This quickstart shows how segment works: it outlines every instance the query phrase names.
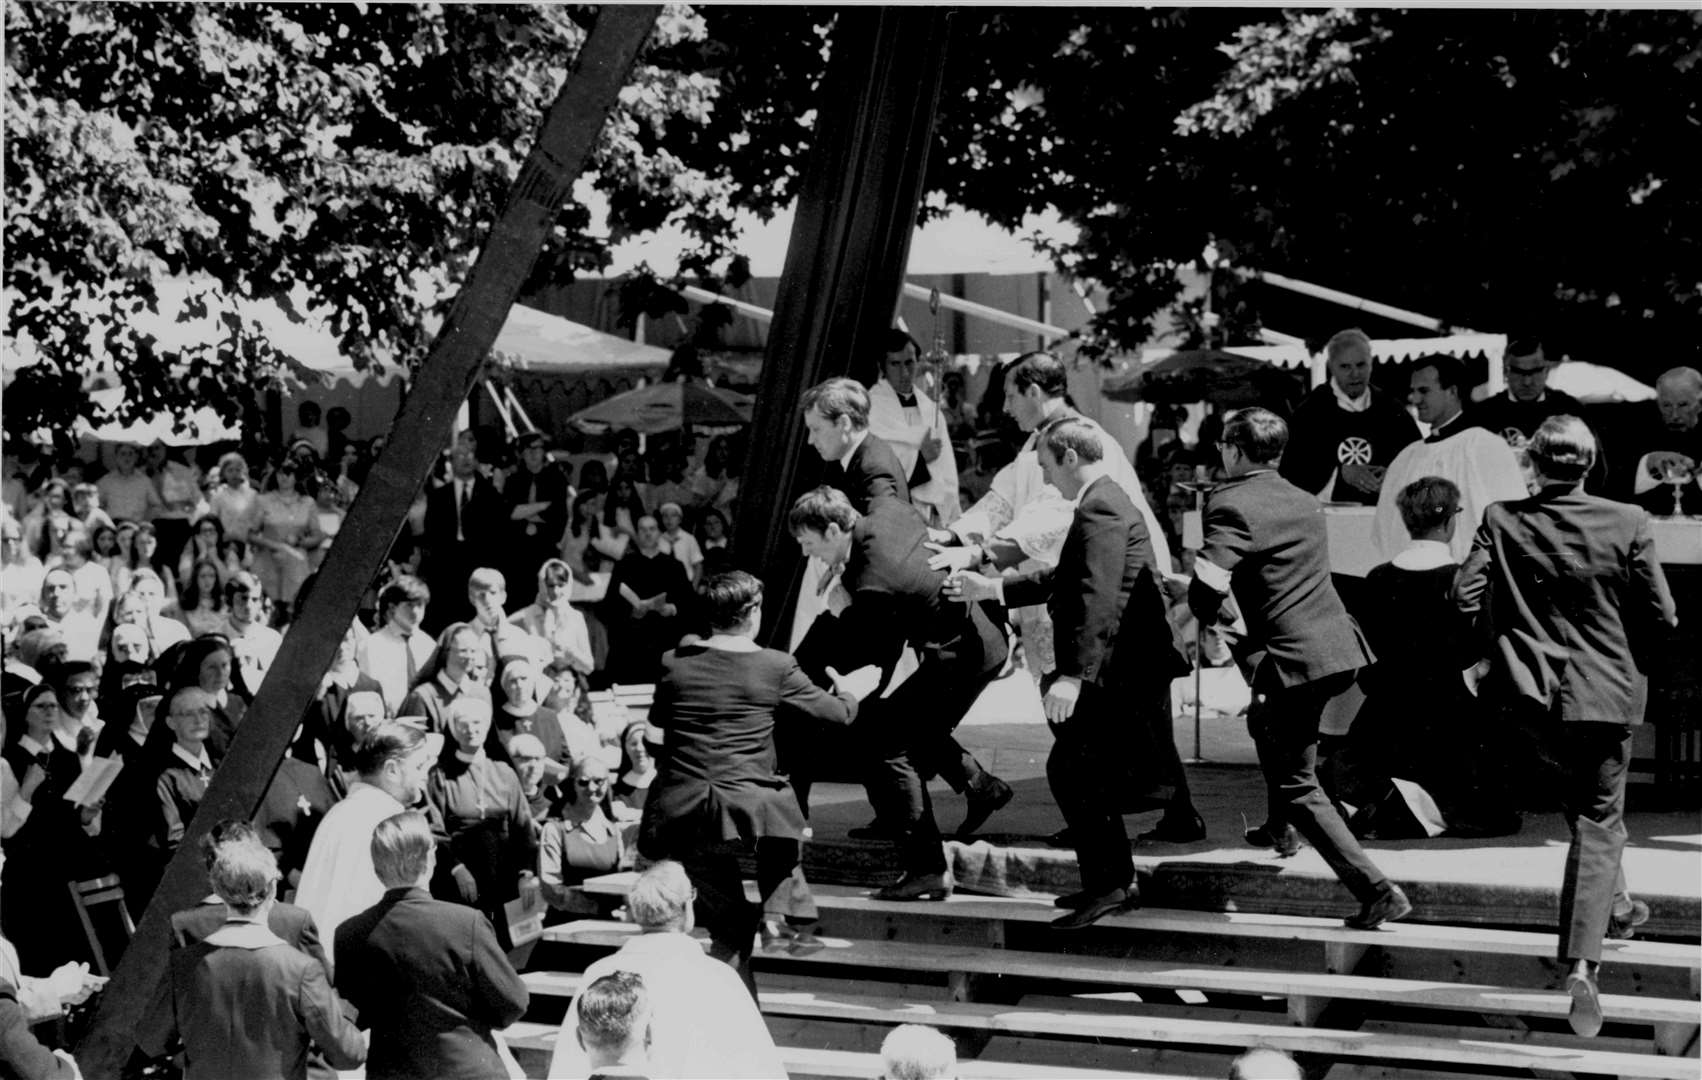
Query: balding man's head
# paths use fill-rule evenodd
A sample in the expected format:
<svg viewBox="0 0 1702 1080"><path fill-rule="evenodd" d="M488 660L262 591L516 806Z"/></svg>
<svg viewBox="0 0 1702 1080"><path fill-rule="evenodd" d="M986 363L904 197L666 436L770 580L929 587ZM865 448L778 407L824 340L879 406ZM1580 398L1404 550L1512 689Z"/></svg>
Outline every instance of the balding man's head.
<svg viewBox="0 0 1702 1080"><path fill-rule="evenodd" d="M1682 432L1695 429L1702 411L1702 373L1691 367L1676 367L1662 374L1656 384L1658 405L1664 423L1669 430Z"/></svg>

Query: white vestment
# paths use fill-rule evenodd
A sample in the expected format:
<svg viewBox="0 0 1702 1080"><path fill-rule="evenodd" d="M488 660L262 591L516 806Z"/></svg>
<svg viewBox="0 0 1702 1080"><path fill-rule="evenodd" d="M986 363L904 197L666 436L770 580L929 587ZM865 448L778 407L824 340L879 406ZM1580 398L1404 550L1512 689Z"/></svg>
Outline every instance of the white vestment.
<svg viewBox="0 0 1702 1080"><path fill-rule="evenodd" d="M407 809L380 788L358 781L350 789L347 796L328 811L315 834L302 871L294 902L313 916L329 963L333 961L335 931L341 922L380 902L386 890L375 871L370 850L373 833L381 822Z"/></svg>
<svg viewBox="0 0 1702 1080"><path fill-rule="evenodd" d="M1381 557L1388 561L1408 548L1411 540L1395 501L1403 488L1422 477L1435 476L1449 480L1459 488L1461 510L1449 548L1455 562L1464 563L1487 507L1494 502L1523 499L1529 494L1518 458L1501 435L1472 426L1435 442L1421 441L1406 445L1389 466L1380 491L1374 519L1374 538Z"/></svg>
<svg viewBox="0 0 1702 1080"><path fill-rule="evenodd" d="M643 978L652 1005L652 1045L647 1075L658 1080L785 1080L788 1076L769 1030L743 982L729 965L706 955L700 943L682 932L637 934L616 952L587 966L579 982L583 989L603 976L624 970ZM560 1029L547 1076L559 1078L583 1077L593 1072L577 1039L579 998L576 994Z"/></svg>
<svg viewBox="0 0 1702 1080"><path fill-rule="evenodd" d="M947 428L945 414L941 406L919 390L914 394L916 406L905 408L890 384L883 377L869 389L870 406L869 431L888 443L898 458L907 480L914 474L923 438L931 432L941 446L937 456L926 461L929 477L926 483L911 487L911 501L921 508L931 527L943 527L955 521L960 514L957 467Z"/></svg>

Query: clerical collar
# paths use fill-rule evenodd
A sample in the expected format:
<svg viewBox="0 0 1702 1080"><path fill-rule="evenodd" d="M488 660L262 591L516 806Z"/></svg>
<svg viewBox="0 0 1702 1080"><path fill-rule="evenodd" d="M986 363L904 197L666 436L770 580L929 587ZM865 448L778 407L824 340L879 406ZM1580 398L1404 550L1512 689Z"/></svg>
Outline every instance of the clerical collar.
<svg viewBox="0 0 1702 1080"><path fill-rule="evenodd" d="M882 382L886 382L903 408L919 408L918 396L913 383L912 390L909 394L900 393L890 381L883 378Z"/></svg>
<svg viewBox="0 0 1702 1080"><path fill-rule="evenodd" d="M1371 402L1371 390L1368 384L1358 397L1349 397L1332 378L1329 383L1337 404L1343 411L1354 413L1363 412L1369 409Z"/></svg>
<svg viewBox="0 0 1702 1080"><path fill-rule="evenodd" d="M1432 540L1416 539L1411 541L1406 549L1396 555L1391 561L1398 568L1411 571L1424 571L1456 563L1448 543Z"/></svg>
<svg viewBox="0 0 1702 1080"><path fill-rule="evenodd" d="M865 428L853 433L851 441L843 455L839 458L837 463L843 467L847 465L851 457L855 455L857 451L869 435L869 429Z"/></svg>
<svg viewBox="0 0 1702 1080"><path fill-rule="evenodd" d="M1435 443L1449 437L1454 433L1453 429L1459 420L1464 415L1463 410L1452 417L1433 426L1429 435L1425 441L1429 443Z"/></svg>

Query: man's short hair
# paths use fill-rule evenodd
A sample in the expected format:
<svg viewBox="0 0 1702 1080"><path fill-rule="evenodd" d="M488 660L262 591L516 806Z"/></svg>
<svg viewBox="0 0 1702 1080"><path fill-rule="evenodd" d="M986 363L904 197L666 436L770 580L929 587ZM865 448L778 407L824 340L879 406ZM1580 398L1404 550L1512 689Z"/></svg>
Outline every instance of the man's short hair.
<svg viewBox="0 0 1702 1080"><path fill-rule="evenodd" d="M1415 537L1444 525L1459 511L1461 490L1452 482L1439 476L1424 476L1407 485L1397 494L1396 504L1407 531Z"/></svg>
<svg viewBox="0 0 1702 1080"><path fill-rule="evenodd" d="M200 839L199 844L206 867L210 873L217 855L217 849L222 844L253 839L258 839L258 834L249 822L238 819L225 819L217 823Z"/></svg>
<svg viewBox="0 0 1702 1080"><path fill-rule="evenodd" d="M263 596L264 590L259 580L253 573L246 571L240 571L229 578L225 585L224 593L227 603L238 595L250 595L256 598Z"/></svg>
<svg viewBox="0 0 1702 1080"><path fill-rule="evenodd" d="M823 485L805 493L795 501L788 515L789 530L794 537L807 530L825 535L829 524L836 524L844 531L851 531L861 516L843 492L831 486Z"/></svg>
<svg viewBox="0 0 1702 1080"><path fill-rule="evenodd" d="M430 589L422 580L411 575L403 574L395 577L380 592L378 605L380 626L387 621L390 613L395 606L405 603L430 603Z"/></svg>
<svg viewBox="0 0 1702 1080"><path fill-rule="evenodd" d="M1552 363L1547 355L1544 341L1538 336L1519 336L1510 337L1504 353L1505 359L1522 358L1535 358L1547 364Z"/></svg>
<svg viewBox="0 0 1702 1080"><path fill-rule="evenodd" d="M1289 436L1288 424L1271 410L1255 407L1239 411L1225 423L1220 437L1222 442L1235 447L1254 465L1267 465L1276 462L1285 450Z"/></svg>
<svg viewBox="0 0 1702 1080"><path fill-rule="evenodd" d="M840 416L848 417L853 430L865 430L869 423L870 401L867 390L860 382L847 378L839 377L829 379L807 390L803 396L802 409L806 414L813 409L831 424L836 424Z"/></svg>
<svg viewBox="0 0 1702 1080"><path fill-rule="evenodd" d="M881 1052L884 1076L889 1080L947 1080L956 1076L957 1064L955 1045L949 1037L934 1028L918 1024L906 1024L893 1029L882 1043Z"/></svg>
<svg viewBox="0 0 1702 1080"><path fill-rule="evenodd" d="M754 576L741 569L709 575L705 580L701 590L709 626L717 631L739 627L762 601L763 583Z"/></svg>
<svg viewBox="0 0 1702 1080"><path fill-rule="evenodd" d="M246 915L253 913L272 897L280 875L275 856L253 836L217 845L209 877L214 892L235 912Z"/></svg>
<svg viewBox="0 0 1702 1080"><path fill-rule="evenodd" d="M1063 398L1067 392L1068 369L1063 360L1050 352L1037 351L1024 354L1016 358L1006 370L1004 378L1020 395L1030 386L1038 386L1047 399Z"/></svg>
<svg viewBox="0 0 1702 1080"><path fill-rule="evenodd" d="M1365 332L1358 328L1349 328L1337 332L1329 338L1324 347L1327 358L1332 360L1341 353L1352 349L1363 350L1369 358L1373 352L1371 340Z"/></svg>
<svg viewBox="0 0 1702 1080"><path fill-rule="evenodd" d="M668 929L682 927L693 902L693 886L682 865L672 859L656 862L642 873L628 893L627 910L634 922L645 929Z"/></svg>
<svg viewBox="0 0 1702 1080"><path fill-rule="evenodd" d="M580 1043L588 1051L595 1049L608 1053L618 1053L637 1042L648 1044L650 1039L651 1007L649 995L642 976L631 971L618 971L596 979L579 995L577 1032Z"/></svg>
<svg viewBox="0 0 1702 1080"><path fill-rule="evenodd" d="M388 762L405 759L425 742L425 733L418 728L391 721L378 725L361 741L357 743L352 763L359 774L365 776L377 775Z"/></svg>
<svg viewBox="0 0 1702 1080"><path fill-rule="evenodd" d="M1437 372L1437 381L1443 389L1453 389L1461 395L1463 401L1467 391L1466 383L1467 377L1464 364L1457 358L1448 354L1435 353L1421 356L1413 362L1412 371L1415 374L1422 369L1431 368Z"/></svg>
<svg viewBox="0 0 1702 1080"><path fill-rule="evenodd" d="M476 591L485 591L493 588L506 590L506 580L504 576L499 570L488 567L482 567L474 569L468 579L468 588L469 594Z"/></svg>
<svg viewBox="0 0 1702 1080"><path fill-rule="evenodd" d="M547 449L547 438L540 432L528 432L518 436L515 443L516 452L522 452L534 446L542 447Z"/></svg>
<svg viewBox="0 0 1702 1080"><path fill-rule="evenodd" d="M91 662L79 660L69 660L56 665L50 673L43 673L62 705L71 679L78 676L98 674L96 668Z"/></svg>
<svg viewBox="0 0 1702 1080"><path fill-rule="evenodd" d="M1074 450L1081 461L1092 464L1104 458L1104 445L1097 431L1088 423L1078 418L1071 417L1052 424L1044 430L1043 438L1048 451L1056 461L1062 461L1066 450Z"/></svg>
<svg viewBox="0 0 1702 1080"><path fill-rule="evenodd" d="M384 819L375 828L369 845L375 874L387 889L403 888L414 885L425 871L434 850L434 841L431 829L424 815L416 811L408 810Z"/></svg>
<svg viewBox="0 0 1702 1080"><path fill-rule="evenodd" d="M1537 470L1546 479L1562 482L1581 481L1594 465L1597 454L1596 439L1588 426L1578 417L1562 414L1548 417L1533 435L1528 452Z"/></svg>

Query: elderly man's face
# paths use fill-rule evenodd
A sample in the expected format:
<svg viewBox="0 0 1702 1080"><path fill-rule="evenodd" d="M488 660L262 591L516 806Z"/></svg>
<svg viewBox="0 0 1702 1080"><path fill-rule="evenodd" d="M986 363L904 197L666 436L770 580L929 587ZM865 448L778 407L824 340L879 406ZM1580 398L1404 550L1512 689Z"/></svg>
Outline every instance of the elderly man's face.
<svg viewBox="0 0 1702 1080"><path fill-rule="evenodd" d="M1657 402L1663 422L1670 431L1682 432L1695 428L1702 413L1702 394L1681 385L1659 386Z"/></svg>
<svg viewBox="0 0 1702 1080"><path fill-rule="evenodd" d="M1350 398L1357 398L1364 393L1369 383L1372 362L1370 353L1362 347L1350 345L1329 358L1328 367L1332 379L1340 390Z"/></svg>

